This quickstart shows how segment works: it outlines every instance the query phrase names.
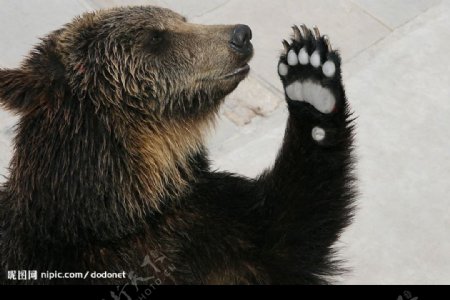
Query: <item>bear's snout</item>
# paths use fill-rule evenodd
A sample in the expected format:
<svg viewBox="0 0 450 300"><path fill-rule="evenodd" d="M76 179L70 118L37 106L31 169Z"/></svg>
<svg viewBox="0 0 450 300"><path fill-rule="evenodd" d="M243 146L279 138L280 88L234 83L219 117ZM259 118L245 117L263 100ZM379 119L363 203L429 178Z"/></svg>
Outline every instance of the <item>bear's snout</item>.
<svg viewBox="0 0 450 300"><path fill-rule="evenodd" d="M231 48L237 52L237 53L245 55L250 55L253 51L253 47L250 41L251 41L252 37L252 32L249 26L241 24L238 24L234 29L230 40L230 44Z"/></svg>

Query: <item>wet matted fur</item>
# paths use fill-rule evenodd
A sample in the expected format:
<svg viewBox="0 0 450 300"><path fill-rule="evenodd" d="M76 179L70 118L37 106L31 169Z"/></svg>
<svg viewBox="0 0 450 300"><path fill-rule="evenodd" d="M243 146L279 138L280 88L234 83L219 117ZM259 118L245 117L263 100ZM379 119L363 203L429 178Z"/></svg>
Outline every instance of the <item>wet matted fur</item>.
<svg viewBox="0 0 450 300"><path fill-rule="evenodd" d="M144 278L157 278L164 283L187 284L283 284L294 283L313 284L324 283L339 270L333 255L332 246L351 218L353 192L351 171L352 125L340 78L331 88L341 104L331 117L314 112L312 107L288 101L290 114L284 143L274 167L255 179L210 170L204 137L213 124L218 110L225 97L246 77L246 72L229 75L250 61L253 50L241 54L229 45L236 26L208 26L188 23L185 18L169 10L155 7L128 7L88 13L49 35L35 48L19 69L0 69L0 97L2 105L21 116L16 131L14 155L10 165L10 174L0 193L0 280L9 283L103 283L114 284L125 283L130 279L44 279L13 282L6 280L7 270L26 270L72 272L124 272ZM311 139L311 126L326 124L333 139L324 145Z"/></svg>

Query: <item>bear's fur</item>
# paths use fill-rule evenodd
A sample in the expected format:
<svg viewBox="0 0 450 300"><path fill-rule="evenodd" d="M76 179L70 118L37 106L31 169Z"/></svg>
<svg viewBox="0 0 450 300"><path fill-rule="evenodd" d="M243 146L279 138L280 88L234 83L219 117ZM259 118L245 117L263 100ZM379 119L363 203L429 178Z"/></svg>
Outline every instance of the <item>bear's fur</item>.
<svg viewBox="0 0 450 300"><path fill-rule="evenodd" d="M245 70L232 76L225 76L250 61L253 52L249 43L246 53L236 51L229 44L236 26L210 26L190 24L181 16L169 10L155 7L128 7L88 13L49 35L35 48L18 70L0 70L0 101L4 107L20 115L9 178L0 191L0 280L9 283L94 283L121 284L131 279L44 279L13 282L6 280L7 270L26 270L72 272L126 272L133 281L156 278L164 283L187 284L235 284L324 283L338 271L334 262L332 246L351 217L351 130L345 120L339 125L343 132L341 140L332 147L319 149L301 141L301 135L295 134L296 116L292 111L283 147L274 168L255 179L210 170L204 139L225 96L232 92L247 74Z"/></svg>

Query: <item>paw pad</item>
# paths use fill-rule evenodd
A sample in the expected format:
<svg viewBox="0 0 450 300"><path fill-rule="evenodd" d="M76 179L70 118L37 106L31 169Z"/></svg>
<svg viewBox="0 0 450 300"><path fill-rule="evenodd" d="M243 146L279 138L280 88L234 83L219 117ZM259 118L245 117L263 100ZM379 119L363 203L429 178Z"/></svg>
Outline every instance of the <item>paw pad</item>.
<svg viewBox="0 0 450 300"><path fill-rule="evenodd" d="M329 114L334 111L336 104L336 99L332 91L329 87L330 80L336 79L339 61L337 53L332 50L329 42L326 36L321 37L318 29L314 27L314 31L309 30L306 26L302 25L301 30L295 26L294 28L294 35L291 45L286 41L283 42L286 51L286 55L282 57L278 66L278 72L285 86L285 90L287 97L291 100L305 102L311 104L315 109L324 114Z"/></svg>
<svg viewBox="0 0 450 300"><path fill-rule="evenodd" d="M328 61L322 66L322 70L325 76L329 77L333 77L334 76L336 71L336 67L334 63L332 61ZM287 75L287 71L286 69L286 73Z"/></svg>
<svg viewBox="0 0 450 300"><path fill-rule="evenodd" d="M313 67L318 68L321 64L321 60L319 52L316 50L311 56L310 62Z"/></svg>
<svg viewBox="0 0 450 300"><path fill-rule="evenodd" d="M300 50L297 55L293 49L289 51L286 59L289 66L293 67L298 65L299 63L304 66L311 64L314 68L318 68L322 66L322 72L327 78L331 78L335 76L336 72L336 65L332 60L328 60L322 65L321 59L321 55L319 51L315 51L310 57L305 47ZM279 72L279 75L283 76L287 76L286 70L283 66L283 73ZM283 62L279 64L284 64ZM281 69L278 70L281 71Z"/></svg>
<svg viewBox="0 0 450 300"><path fill-rule="evenodd" d="M282 63L280 63L279 66L279 74L282 76L286 76L288 73L288 66L286 64Z"/></svg>
<svg viewBox="0 0 450 300"><path fill-rule="evenodd" d="M319 127L314 127L312 130L312 137L315 141L320 142L322 142L326 137L326 132L323 128Z"/></svg>
<svg viewBox="0 0 450 300"><path fill-rule="evenodd" d="M298 58L300 63L303 65L307 65L310 61L309 60L309 56L305 47L303 47L299 52Z"/></svg>
<svg viewBox="0 0 450 300"><path fill-rule="evenodd" d="M287 57L287 61L290 66L296 66L298 63L299 62L297 58L297 55L294 50L290 50Z"/></svg>

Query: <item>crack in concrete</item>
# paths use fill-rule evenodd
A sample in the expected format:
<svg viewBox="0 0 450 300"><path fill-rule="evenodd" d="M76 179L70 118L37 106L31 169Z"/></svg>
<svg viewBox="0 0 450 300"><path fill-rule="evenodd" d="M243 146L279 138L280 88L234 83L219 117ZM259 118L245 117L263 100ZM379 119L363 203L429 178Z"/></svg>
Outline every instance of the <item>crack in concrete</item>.
<svg viewBox="0 0 450 300"><path fill-rule="evenodd" d="M199 18L204 16L225 6L226 5L231 1L229 0L227 0L213 8L209 9L209 10L198 15L194 16L194 18Z"/></svg>

